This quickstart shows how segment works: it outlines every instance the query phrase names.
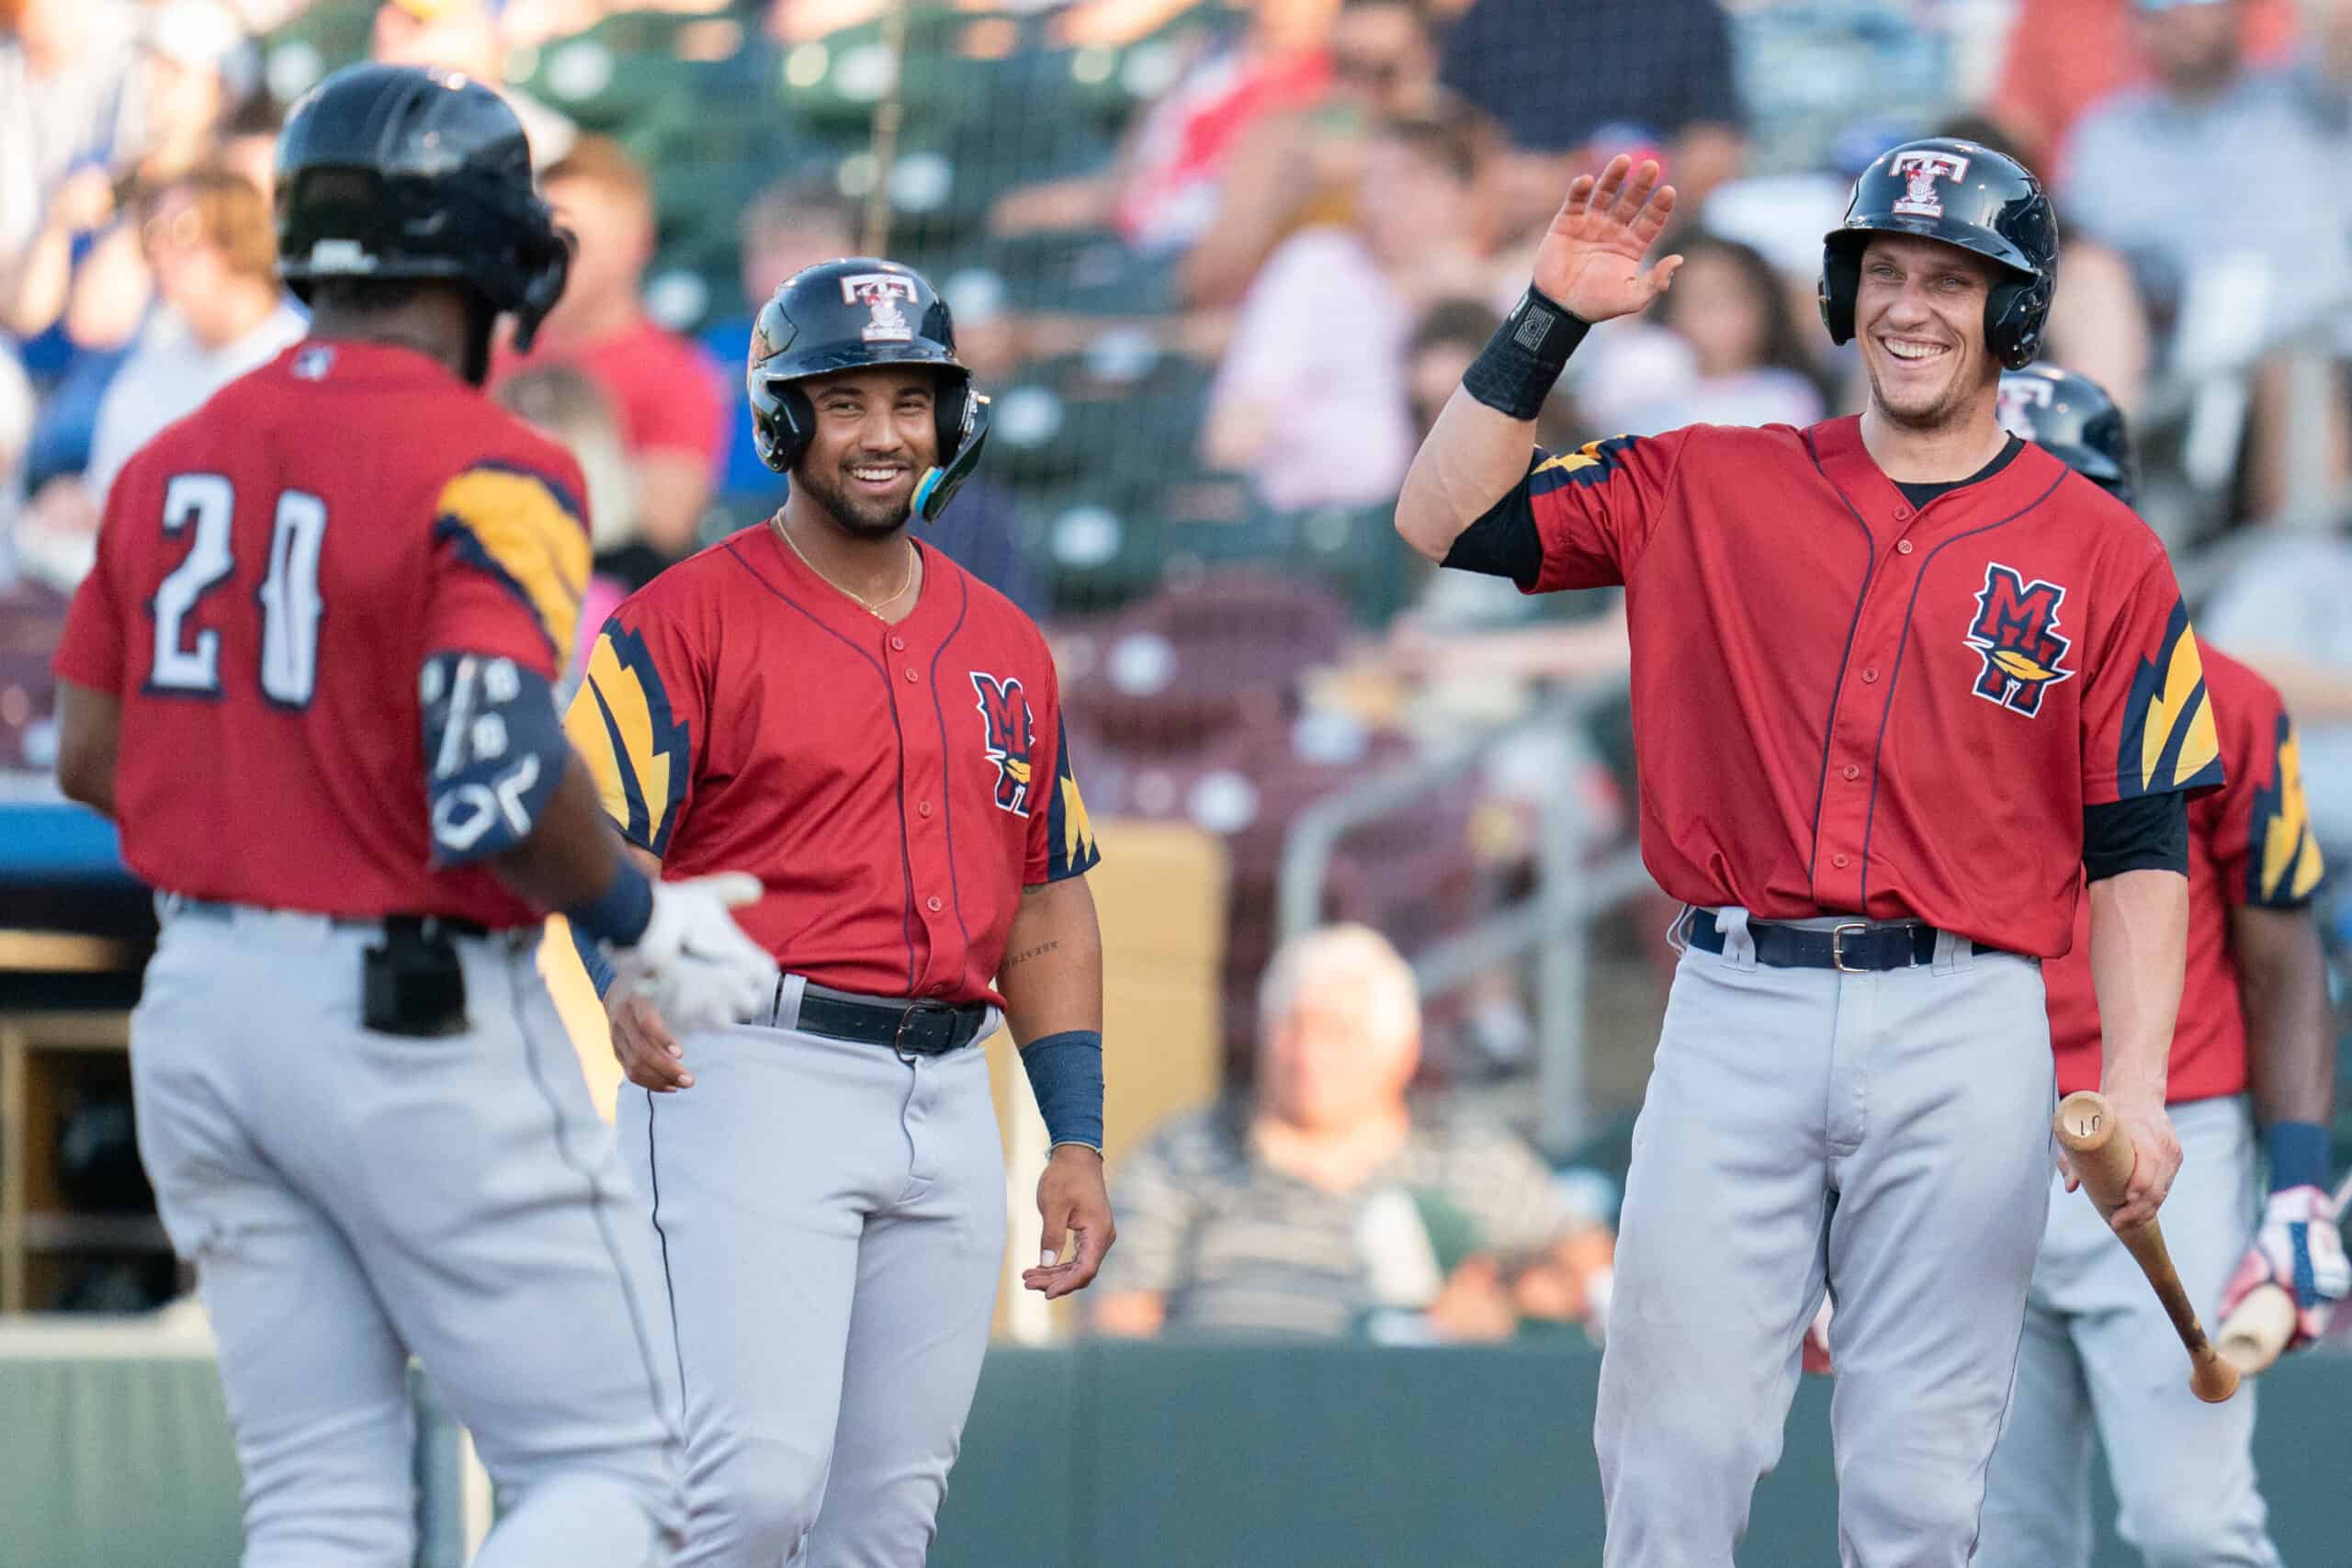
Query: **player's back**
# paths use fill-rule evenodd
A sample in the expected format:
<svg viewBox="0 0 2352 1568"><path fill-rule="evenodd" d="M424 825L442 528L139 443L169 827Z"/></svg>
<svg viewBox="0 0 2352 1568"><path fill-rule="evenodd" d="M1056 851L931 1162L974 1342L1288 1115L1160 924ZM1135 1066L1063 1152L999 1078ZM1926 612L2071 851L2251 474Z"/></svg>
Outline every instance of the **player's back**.
<svg viewBox="0 0 2352 1568"><path fill-rule="evenodd" d="M531 915L484 870L432 868L418 681L426 653L447 648L508 656L552 677L569 646L588 553L577 469L566 455L424 355L384 344L311 341L233 383L139 454L112 491L91 593L102 603L78 618L112 626L120 664L94 678L123 702L116 799L127 862L151 885L189 897L354 916L424 911L511 926ZM60 673L85 684L94 634L70 626Z"/></svg>

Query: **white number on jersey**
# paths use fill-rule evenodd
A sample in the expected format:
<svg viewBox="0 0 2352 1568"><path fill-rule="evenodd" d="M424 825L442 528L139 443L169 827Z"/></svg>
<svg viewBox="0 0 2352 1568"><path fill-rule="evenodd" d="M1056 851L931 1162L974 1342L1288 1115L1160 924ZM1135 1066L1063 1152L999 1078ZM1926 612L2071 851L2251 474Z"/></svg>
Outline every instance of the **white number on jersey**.
<svg viewBox="0 0 2352 1568"><path fill-rule="evenodd" d="M161 583L152 604L155 640L151 688L165 691L216 694L220 691L218 630L197 628L191 647L183 647L184 623L200 598L232 570L231 536L234 509L233 487L220 475L189 474L175 476L167 485L163 522L166 534L177 534L193 519L196 536L187 556ZM318 626L324 607L317 581L327 513L323 501L307 491L282 491L276 505L267 573L258 593L263 617L259 681L264 694L277 705L306 707L315 689Z"/></svg>

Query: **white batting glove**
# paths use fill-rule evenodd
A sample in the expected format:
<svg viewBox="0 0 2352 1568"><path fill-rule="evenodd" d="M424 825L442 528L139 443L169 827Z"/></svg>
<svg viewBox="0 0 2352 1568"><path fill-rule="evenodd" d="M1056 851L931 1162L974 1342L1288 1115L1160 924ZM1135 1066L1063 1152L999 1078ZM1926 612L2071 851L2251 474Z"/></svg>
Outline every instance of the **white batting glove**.
<svg viewBox="0 0 2352 1568"><path fill-rule="evenodd" d="M776 962L743 932L728 910L757 901L763 890L756 876L731 872L679 882L654 882L652 913L637 944L611 953L616 984L647 996L669 1027L680 1033L744 1021L765 1013L773 1003L780 976Z"/></svg>
<svg viewBox="0 0 2352 1568"><path fill-rule="evenodd" d="M2225 1292L2219 1314L2223 1320L2256 1287L2273 1283L2293 1295L2298 1310L2297 1332L2290 1348L2312 1342L2325 1332L2333 1304L2352 1292L2352 1259L2348 1261L2328 1195L2317 1186L2301 1186L2271 1193L2267 1202L2262 1224Z"/></svg>

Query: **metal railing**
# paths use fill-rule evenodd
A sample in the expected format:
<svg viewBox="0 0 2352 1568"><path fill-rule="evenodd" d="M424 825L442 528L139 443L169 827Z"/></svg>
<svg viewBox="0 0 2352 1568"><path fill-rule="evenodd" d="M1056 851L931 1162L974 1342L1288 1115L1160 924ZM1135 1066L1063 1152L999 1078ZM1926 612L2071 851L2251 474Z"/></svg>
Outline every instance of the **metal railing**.
<svg viewBox="0 0 2352 1568"><path fill-rule="evenodd" d="M1469 930L1408 953L1425 998L1442 996L1501 963L1533 953L1539 1105L1538 1141L1548 1152L1563 1153L1584 1135L1590 1117L1586 1081L1585 1013L1591 926L1600 914L1651 882L1632 846L1595 860L1607 834L1583 795L1564 784L1542 795L1537 815L1534 890L1526 897L1495 911ZM1568 743L1574 765L1596 762L1586 725L1597 706L1625 690L1621 679L1567 688L1517 719L1486 729L1317 801L1300 815L1285 837L1277 892L1278 934L1286 941L1320 924L1333 857L1349 832L1433 795L1492 758L1501 746L1532 734Z"/></svg>

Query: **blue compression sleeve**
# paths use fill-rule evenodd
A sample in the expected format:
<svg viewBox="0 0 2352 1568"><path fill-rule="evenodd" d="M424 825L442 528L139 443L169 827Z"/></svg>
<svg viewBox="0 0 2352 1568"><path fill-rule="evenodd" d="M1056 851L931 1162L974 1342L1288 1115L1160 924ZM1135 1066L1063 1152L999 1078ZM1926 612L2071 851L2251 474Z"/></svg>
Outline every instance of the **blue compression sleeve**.
<svg viewBox="0 0 2352 1568"><path fill-rule="evenodd" d="M427 658L421 672L423 734L433 857L439 865L465 864L507 852L525 841L561 779L570 754L548 681L512 659L444 650Z"/></svg>
<svg viewBox="0 0 2352 1568"><path fill-rule="evenodd" d="M1103 1133L1103 1085L1102 1037L1097 1031L1068 1031L1034 1040L1021 1050L1022 1059L1052 1145L1077 1144L1102 1152Z"/></svg>
<svg viewBox="0 0 2352 1568"><path fill-rule="evenodd" d="M2308 1185L2326 1190L2329 1156L2329 1135L2327 1128L2315 1122L2282 1122L2270 1124L2265 1134L2271 1191L2276 1192Z"/></svg>

